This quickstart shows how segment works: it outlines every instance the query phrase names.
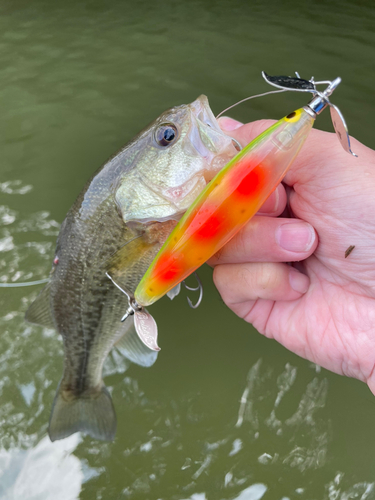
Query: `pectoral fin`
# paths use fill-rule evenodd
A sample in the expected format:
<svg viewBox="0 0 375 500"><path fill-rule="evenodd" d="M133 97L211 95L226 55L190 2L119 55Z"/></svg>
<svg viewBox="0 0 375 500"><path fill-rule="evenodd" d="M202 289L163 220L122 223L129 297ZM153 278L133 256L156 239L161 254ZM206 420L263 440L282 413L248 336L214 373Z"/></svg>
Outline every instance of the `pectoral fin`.
<svg viewBox="0 0 375 500"><path fill-rule="evenodd" d="M26 313L25 318L28 322L38 324L45 327L54 329L55 327L53 319L51 307L50 302L50 288L51 284L49 282L42 290L37 297L33 303L31 304Z"/></svg>
<svg viewBox="0 0 375 500"><path fill-rule="evenodd" d="M177 285L167 292L167 296L168 296L170 300L172 300L180 293L181 289L181 283L178 283Z"/></svg>
<svg viewBox="0 0 375 500"><path fill-rule="evenodd" d="M132 296L141 278L144 274L158 251L160 247L147 243L141 235L122 247L114 254L108 264L106 271L113 280L124 290Z"/></svg>
<svg viewBox="0 0 375 500"><path fill-rule="evenodd" d="M127 243L118 250L112 257L108 263L106 271L115 282L124 290L131 295L133 295L138 284L168 236L176 224L176 221L167 221L162 223L154 223L145 227L144 232Z"/></svg>
<svg viewBox="0 0 375 500"><path fill-rule="evenodd" d="M134 363L144 367L150 367L155 363L158 353L155 351L148 348L139 338L134 326L134 317L130 317L125 321L131 323L123 337L114 346L119 350L121 354Z"/></svg>

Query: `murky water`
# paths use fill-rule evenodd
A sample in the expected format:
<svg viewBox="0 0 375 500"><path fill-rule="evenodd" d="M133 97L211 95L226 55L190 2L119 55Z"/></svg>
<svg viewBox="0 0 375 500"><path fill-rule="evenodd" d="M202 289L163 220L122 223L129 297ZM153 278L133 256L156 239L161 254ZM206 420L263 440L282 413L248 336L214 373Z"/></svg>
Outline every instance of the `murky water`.
<svg viewBox="0 0 375 500"><path fill-rule="evenodd" d="M128 366L115 352L106 365L106 384L111 390L119 421L115 443L102 443L76 435L52 445L46 436L49 413L62 368L62 342L53 331L23 323L24 312L38 292L36 288L0 289L0 499L65 499L198 500L375 499L375 400L363 383L339 377L296 357L274 342L265 339L226 309L211 283L211 271L207 268L200 273L205 285L205 300L198 311L190 311L183 296L172 302L165 298L151 309L159 324L161 353L153 369ZM352 135L375 148L373 117L374 46L375 7L372 1L295 2L227 1L153 2L149 0L101 2L97 0L53 2L37 0L32 2L4 1L0 2L0 281L22 281L41 278L48 275L59 225L86 180L109 156L169 106L189 102L202 93L208 95L213 110L217 112L242 97L267 90L259 75L263 69L272 74L290 74L297 69L303 77L332 78L340 75L344 80L334 99L346 116ZM253 101L233 111L234 116L245 121L267 117L279 118L306 101L298 95L279 95ZM327 114L317 124L328 130L330 126Z"/></svg>

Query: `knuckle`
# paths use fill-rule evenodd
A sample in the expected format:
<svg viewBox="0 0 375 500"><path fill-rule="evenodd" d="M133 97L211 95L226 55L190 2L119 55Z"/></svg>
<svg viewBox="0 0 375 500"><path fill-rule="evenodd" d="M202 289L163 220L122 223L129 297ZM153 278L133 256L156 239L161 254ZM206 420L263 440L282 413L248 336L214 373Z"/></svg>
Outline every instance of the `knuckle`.
<svg viewBox="0 0 375 500"><path fill-rule="evenodd" d="M255 280L258 287L263 290L275 289L278 284L277 272L276 274L274 267L266 264L262 264L259 266L257 266Z"/></svg>
<svg viewBox="0 0 375 500"><path fill-rule="evenodd" d="M221 297L225 304L229 306L233 301L233 288L232 290L233 282L233 276L229 265L218 265L214 267L213 276L213 281Z"/></svg>
<svg viewBox="0 0 375 500"><path fill-rule="evenodd" d="M235 248L234 250L237 256L244 257L250 258L251 249L251 245L248 236L247 231L241 230L237 235L234 242Z"/></svg>
<svg viewBox="0 0 375 500"><path fill-rule="evenodd" d="M213 280L216 287L220 292L226 288L226 282L227 282L225 270L224 265L218 265L214 267L213 274Z"/></svg>

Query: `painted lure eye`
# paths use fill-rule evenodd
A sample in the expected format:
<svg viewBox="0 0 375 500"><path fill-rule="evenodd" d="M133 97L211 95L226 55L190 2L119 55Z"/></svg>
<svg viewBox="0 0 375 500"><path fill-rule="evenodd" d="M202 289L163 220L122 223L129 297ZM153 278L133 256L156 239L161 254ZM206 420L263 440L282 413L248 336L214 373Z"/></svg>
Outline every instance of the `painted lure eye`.
<svg viewBox="0 0 375 500"><path fill-rule="evenodd" d="M156 141L160 146L165 147L170 145L174 143L178 138L178 131L175 125L171 124L163 124L156 130L155 137Z"/></svg>

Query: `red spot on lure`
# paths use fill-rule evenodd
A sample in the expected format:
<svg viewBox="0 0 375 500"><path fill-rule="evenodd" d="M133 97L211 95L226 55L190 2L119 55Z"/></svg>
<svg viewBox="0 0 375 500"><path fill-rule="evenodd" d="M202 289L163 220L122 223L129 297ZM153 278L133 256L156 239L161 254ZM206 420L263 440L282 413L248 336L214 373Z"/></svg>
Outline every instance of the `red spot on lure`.
<svg viewBox="0 0 375 500"><path fill-rule="evenodd" d="M233 177L231 180L236 186L234 190L234 194L240 197L248 197L259 192L263 185L265 180L266 174L265 170L260 166L256 166L255 165L253 169L250 162L242 161L243 165L239 165L239 168L235 170Z"/></svg>
<svg viewBox="0 0 375 500"><path fill-rule="evenodd" d="M156 270L160 280L164 282L169 282L173 280L178 277L182 270L182 266L175 258L171 253L167 252L161 256L157 263Z"/></svg>

